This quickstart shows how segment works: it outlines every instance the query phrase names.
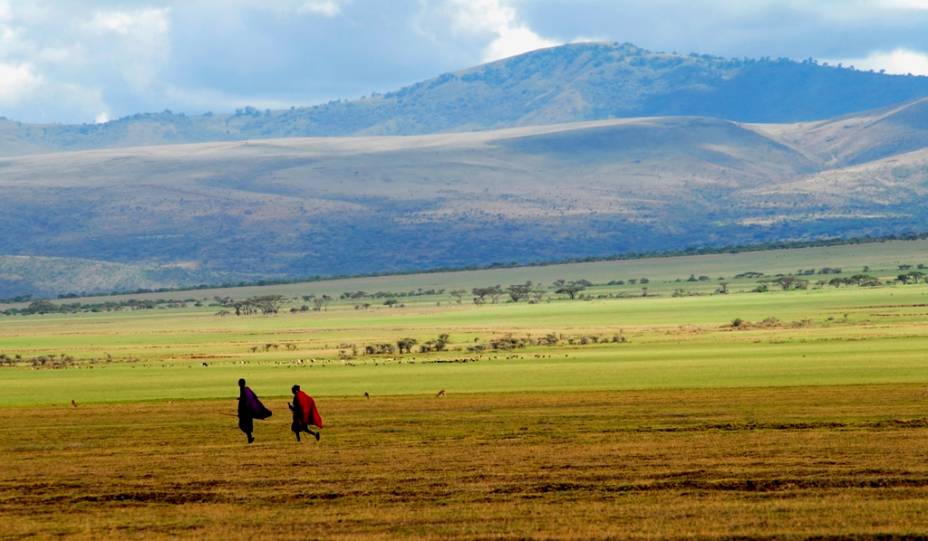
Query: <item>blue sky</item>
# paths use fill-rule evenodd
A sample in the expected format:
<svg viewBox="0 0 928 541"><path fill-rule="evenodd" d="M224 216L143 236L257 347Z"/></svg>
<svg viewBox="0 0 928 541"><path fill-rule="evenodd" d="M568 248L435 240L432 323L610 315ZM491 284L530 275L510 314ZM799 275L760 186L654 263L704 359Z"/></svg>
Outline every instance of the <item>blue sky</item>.
<svg viewBox="0 0 928 541"><path fill-rule="evenodd" d="M222 112L246 105L276 108L311 104L392 89L445 72L551 45L586 40L627 41L652 50L710 53L726 56L814 58L872 69L928 75L928 0L442 0L196 0L158 1L0 0L0 116L31 122L95 122L144 111Z"/></svg>

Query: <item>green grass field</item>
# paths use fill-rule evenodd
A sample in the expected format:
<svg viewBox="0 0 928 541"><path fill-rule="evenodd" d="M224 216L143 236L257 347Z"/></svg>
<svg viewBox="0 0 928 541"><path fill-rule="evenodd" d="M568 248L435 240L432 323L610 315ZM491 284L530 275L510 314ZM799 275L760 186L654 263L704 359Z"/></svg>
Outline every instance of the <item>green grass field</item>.
<svg viewBox="0 0 928 541"><path fill-rule="evenodd" d="M293 297L310 294L338 294L344 291L410 291L418 288L429 289L437 288L454 289L517 283L527 280L547 284L559 279L586 279L596 283L605 283L610 281L649 278L649 288L656 293L667 293L679 287L698 292L713 292L719 278L732 281L734 289L754 287L757 282L732 280L736 274L754 271L764 272L770 275L795 273L799 269L839 267L847 274L861 271L865 265L881 276L896 276L899 264L928 264L928 240L889 241L850 245L693 256L667 257L495 269L339 279L266 286L256 286L156 293L90 297L84 300L161 299L211 298L216 295L229 295L242 298L254 295L279 294ZM687 279L691 274L709 276L713 282L692 284L678 281ZM640 285L629 285L614 291L640 292ZM445 296L437 300L448 302L450 298ZM423 300L433 303L436 299L428 298Z"/></svg>
<svg viewBox="0 0 928 541"><path fill-rule="evenodd" d="M351 301L334 301L326 311L219 317L215 306L64 315L0 316L0 353L23 361L0 369L0 446L10 465L0 475L0 521L0 537L293 538L599 538L875 536L928 533L928 473L921 452L928 430L928 284L901 284L749 293L757 281L733 282L732 294L713 294L718 276L829 266L891 278L899 265L928 261L925 242L897 243L718 256L382 278L384 289L478 285L555 277L596 281L637 275L650 277L650 295L570 301L551 294L541 303L458 304L446 295L407 297L403 307L355 309ZM288 432L287 394L295 382L317 397L328 424L321 443L296 446ZM238 377L245 377L276 414L258 427L259 443L247 447L233 420ZM446 352L364 355L364 346L411 337L422 343L446 332L450 338ZM508 336L537 338L556 334L559 343L477 353L468 349ZM311 287L332 294L375 286L322 282L234 291L239 297L291 288L293 296ZM670 296L688 274L712 273L713 284L694 284L697 296ZM73 358L64 368L33 367L28 358ZM641 287L596 285L589 292L633 292ZM606 267L635 264L619 273ZM199 299L218 292L190 292Z"/></svg>
<svg viewBox="0 0 928 541"><path fill-rule="evenodd" d="M84 361L64 370L0 369L0 384L8 391L0 395L1 405L37 405L51 403L216 398L236 395L235 379L246 377L265 395L284 396L292 383L300 382L321 396L429 394L443 388L451 392L479 392L734 387L928 381L924 352L928 343L928 286L913 285L865 289L851 288L674 298L665 297L523 304L423 306L362 311L337 306L329 311L249 317L216 317L210 309L5 318L0 329L0 352L30 357L52 353L71 355ZM519 336L558 333L570 336L622 334L629 342L617 344L563 345L477 354L466 351L467 346L509 333ZM427 354L364 356L340 360L341 346L394 341L407 335L423 341L442 333L451 335L450 352ZM729 325L735 317L754 322L776 316L783 324L772 328L733 330ZM252 352L252 348L271 343L294 348Z"/></svg>

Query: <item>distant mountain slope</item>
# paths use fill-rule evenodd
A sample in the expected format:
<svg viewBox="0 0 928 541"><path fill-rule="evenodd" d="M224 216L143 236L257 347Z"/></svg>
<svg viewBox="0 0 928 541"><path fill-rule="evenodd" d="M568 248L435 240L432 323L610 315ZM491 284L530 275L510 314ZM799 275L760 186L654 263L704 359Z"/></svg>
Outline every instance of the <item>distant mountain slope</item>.
<svg viewBox="0 0 928 541"><path fill-rule="evenodd" d="M818 120L891 105L928 96L928 77L896 76L787 60L736 60L705 55L650 52L628 44L583 43L540 50L427 80L387 94L281 111L259 111L248 107L233 115L184 115L169 113L135 115L99 125L30 125L0 120L0 156L53 151L301 136L402 135L453 132L616 118L655 116L706 116L745 122L792 122Z"/></svg>
<svg viewBox="0 0 928 541"><path fill-rule="evenodd" d="M815 154L818 158L833 167L860 164L928 147L928 97L916 101L899 104L886 108L811 124L763 127L765 133L779 138L796 147Z"/></svg>
<svg viewBox="0 0 928 541"><path fill-rule="evenodd" d="M68 292L96 291L103 292L174 287L221 280L220 276L214 273L201 273L192 265L161 266L129 263L116 263L77 258L65 258L30 256L0 256L0 299L26 294L38 296L51 296ZM225 279L230 282L235 281L235 274L228 273Z"/></svg>
<svg viewBox="0 0 928 541"><path fill-rule="evenodd" d="M842 236L880 235L928 230L928 147L918 142L928 126L921 115L922 101L834 121L770 126L698 117L636 118L409 137L303 138L156 146L61 153L0 159L0 255L92 259L74 267L75 281L61 280L60 265L22 264L24 260L8 257L0 270L0 291L9 295L37 291L109 290L134 282L146 287L236 280L401 271L514 262L523 263L636 252ZM855 164L870 155L881 159Z"/></svg>
<svg viewBox="0 0 928 541"><path fill-rule="evenodd" d="M803 216L807 219L843 214L876 221L892 216L911 220L912 225L928 222L928 217L924 216L925 203L928 199L928 146L919 150L874 161L835 169L830 169L782 183L745 190L743 194L746 200L763 201L765 206L782 209L787 213L780 215L773 213L768 217L773 220L795 220L797 216Z"/></svg>

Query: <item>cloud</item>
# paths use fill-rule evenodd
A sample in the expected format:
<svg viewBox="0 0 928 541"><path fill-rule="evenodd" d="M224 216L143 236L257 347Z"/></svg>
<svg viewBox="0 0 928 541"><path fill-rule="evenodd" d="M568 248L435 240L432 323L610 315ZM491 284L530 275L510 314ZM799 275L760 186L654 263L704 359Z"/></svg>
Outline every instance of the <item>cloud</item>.
<svg viewBox="0 0 928 541"><path fill-rule="evenodd" d="M297 14L311 14L329 18L337 16L341 13L341 5L335 0L309 0L297 8Z"/></svg>
<svg viewBox="0 0 928 541"><path fill-rule="evenodd" d="M93 122L102 111L113 118L146 111L223 112L247 105L273 108L299 106L387 91L443 73L589 36L605 41L628 41L650 50L706 53L732 57L774 57L834 59L865 69L925 73L923 51L928 53L928 0L647 0L302 0L0 0L0 115L30 122Z"/></svg>
<svg viewBox="0 0 928 541"><path fill-rule="evenodd" d="M881 0L877 3L884 7L889 8L915 10L928 10L928 0Z"/></svg>
<svg viewBox="0 0 928 541"><path fill-rule="evenodd" d="M102 33L111 32L123 35L137 34L148 35L154 34L159 35L167 33L169 26L167 8L149 8L133 11L98 11L88 23L87 27Z"/></svg>
<svg viewBox="0 0 928 541"><path fill-rule="evenodd" d="M523 22L519 21L515 8L502 0L452 0L455 11L453 20L457 29L466 32L489 35L492 41L484 47L483 61L492 61L537 49L557 45L557 41L545 38L539 35Z"/></svg>
<svg viewBox="0 0 928 541"><path fill-rule="evenodd" d="M161 83L163 71L170 63L170 8L163 7L131 10L103 10L95 12L82 26L83 33L79 35L80 43L90 51L86 58L97 70L96 79L104 84L105 95L114 95L128 92L140 96L156 92Z"/></svg>
<svg viewBox="0 0 928 541"><path fill-rule="evenodd" d="M42 82L42 78L36 73L31 65L26 63L18 64L0 63L0 97L0 104L7 105L13 105L22 101L28 96L37 90Z"/></svg>
<svg viewBox="0 0 928 541"><path fill-rule="evenodd" d="M534 50L558 45L559 42L541 37L526 26L516 25L500 29L497 38L490 43L485 50L484 59L489 61L513 56Z"/></svg>
<svg viewBox="0 0 928 541"><path fill-rule="evenodd" d="M25 40L22 31L16 27L8 26L0 26L0 52L4 57L8 57L12 55L19 55L28 54L32 48L31 44Z"/></svg>
<svg viewBox="0 0 928 541"><path fill-rule="evenodd" d="M901 48L886 52L878 50L862 58L855 58L832 61L832 63L840 62L845 65L853 66L858 69L879 71L883 70L891 74L901 74L928 75L928 54Z"/></svg>

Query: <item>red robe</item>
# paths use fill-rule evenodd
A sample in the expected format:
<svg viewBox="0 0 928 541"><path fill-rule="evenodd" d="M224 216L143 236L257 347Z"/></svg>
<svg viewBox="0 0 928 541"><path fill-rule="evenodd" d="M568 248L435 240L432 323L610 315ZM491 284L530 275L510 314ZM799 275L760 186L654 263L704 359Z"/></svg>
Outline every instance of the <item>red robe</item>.
<svg viewBox="0 0 928 541"><path fill-rule="evenodd" d="M298 407L300 416L299 420L305 425L314 425L320 428L323 428L323 421L315 404L314 399L301 390L294 395L294 405Z"/></svg>

